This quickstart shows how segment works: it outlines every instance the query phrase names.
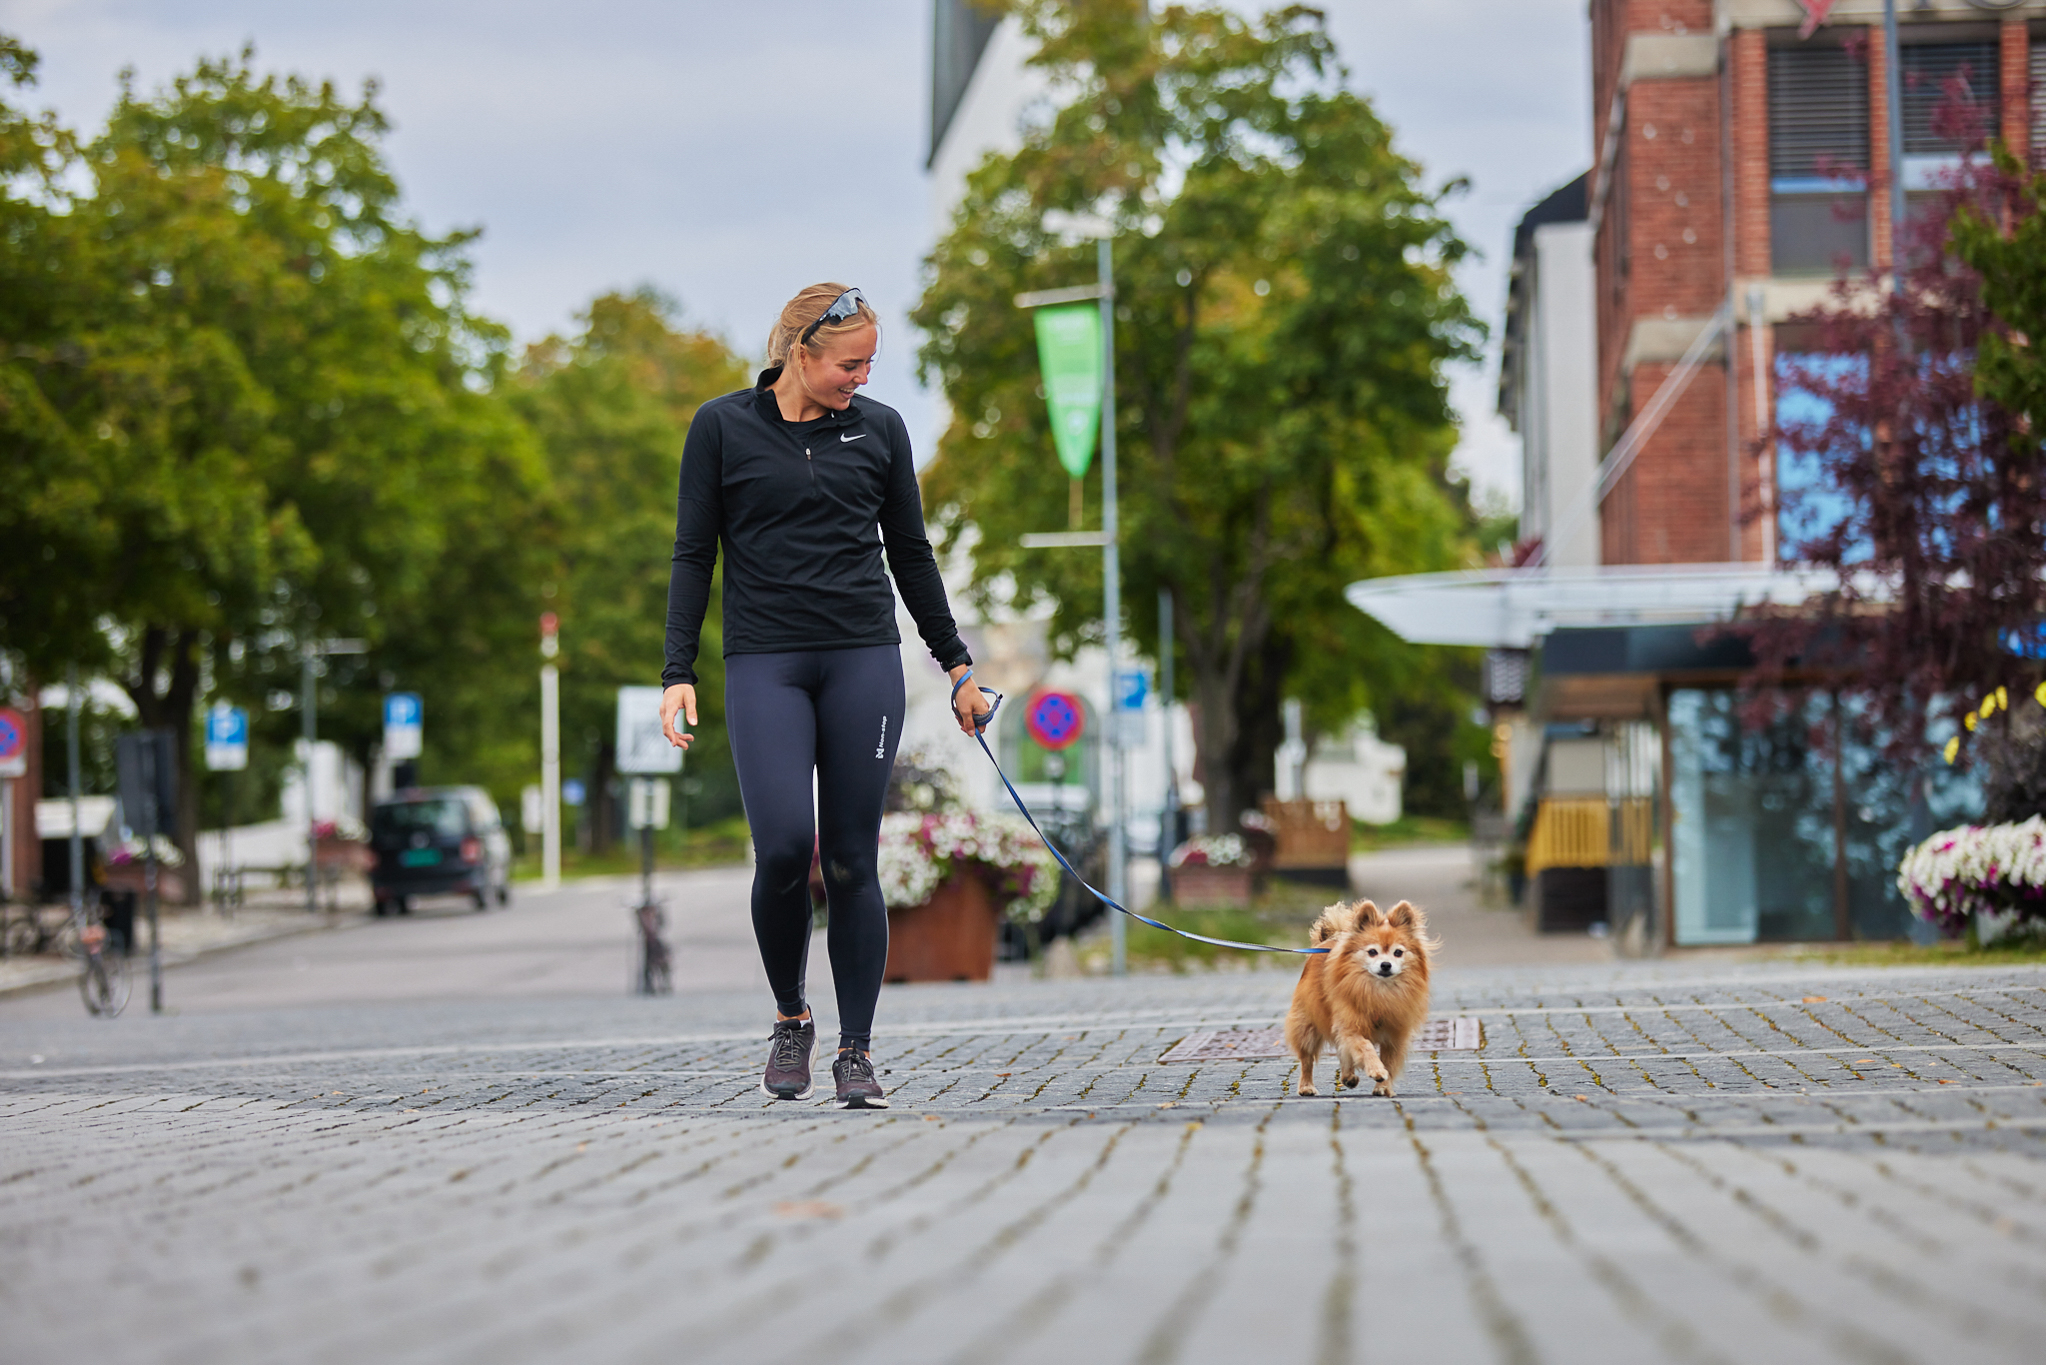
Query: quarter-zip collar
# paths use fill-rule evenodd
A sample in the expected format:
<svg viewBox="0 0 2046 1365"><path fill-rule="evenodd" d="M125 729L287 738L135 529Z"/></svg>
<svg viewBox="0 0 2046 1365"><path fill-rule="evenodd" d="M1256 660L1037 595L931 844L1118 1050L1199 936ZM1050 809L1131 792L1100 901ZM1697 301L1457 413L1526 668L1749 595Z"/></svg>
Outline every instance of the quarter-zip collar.
<svg viewBox="0 0 2046 1365"><path fill-rule="evenodd" d="M755 404L762 415L772 423L793 431L806 430L828 423L835 429L849 426L862 420L857 395L845 410L826 409L821 417L802 422L791 422L782 416L772 388L783 372L784 366L773 366L759 372L754 389Z"/></svg>

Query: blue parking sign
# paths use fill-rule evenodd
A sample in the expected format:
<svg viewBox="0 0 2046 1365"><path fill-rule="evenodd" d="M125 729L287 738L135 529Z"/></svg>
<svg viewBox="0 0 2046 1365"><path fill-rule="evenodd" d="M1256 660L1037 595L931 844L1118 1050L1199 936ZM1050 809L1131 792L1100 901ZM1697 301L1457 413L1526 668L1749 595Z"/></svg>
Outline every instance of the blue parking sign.
<svg viewBox="0 0 2046 1365"><path fill-rule="evenodd" d="M418 694L406 692L388 693L384 700L384 756L391 760L417 759L423 747L423 702Z"/></svg>
<svg viewBox="0 0 2046 1365"><path fill-rule="evenodd" d="M239 771L246 769L248 753L248 716L245 710L220 703L207 711L205 727L205 761L209 771Z"/></svg>
<svg viewBox="0 0 2046 1365"><path fill-rule="evenodd" d="M1140 669L1120 670L1117 675L1116 702L1118 708L1124 710L1142 710L1148 697L1148 674Z"/></svg>

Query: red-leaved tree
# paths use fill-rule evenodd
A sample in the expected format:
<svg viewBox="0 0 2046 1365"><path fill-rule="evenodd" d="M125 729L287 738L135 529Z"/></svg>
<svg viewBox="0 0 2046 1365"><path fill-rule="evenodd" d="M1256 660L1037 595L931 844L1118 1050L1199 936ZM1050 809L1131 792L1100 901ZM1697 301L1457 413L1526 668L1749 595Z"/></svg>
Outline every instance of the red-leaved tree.
<svg viewBox="0 0 2046 1365"><path fill-rule="evenodd" d="M1964 736L1948 757L1983 764L1991 819L2016 819L2046 808L2046 726L2033 696L2046 639L2046 485L2041 456L2037 338L2046 338L2041 281L2046 278L2046 182L1982 137L1989 106L1972 98L1963 72L1945 90L1935 125L1964 155L1935 193L1915 204L1903 231L1901 272L1842 273L1825 305L1792 320L1779 332L1777 449L1782 560L1833 570L1835 585L1799 609L1764 612L1744 622L1765 685L1815 677L1863 698L1857 713L1897 762L1920 762L1943 732Z"/></svg>

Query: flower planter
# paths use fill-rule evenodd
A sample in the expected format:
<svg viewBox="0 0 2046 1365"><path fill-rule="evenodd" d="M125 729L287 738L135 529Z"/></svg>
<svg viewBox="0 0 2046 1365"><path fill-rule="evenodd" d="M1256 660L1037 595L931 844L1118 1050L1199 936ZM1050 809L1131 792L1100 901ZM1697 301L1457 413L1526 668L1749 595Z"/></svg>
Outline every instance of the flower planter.
<svg viewBox="0 0 2046 1365"><path fill-rule="evenodd" d="M889 942L884 977L887 982L986 981L991 976L999 932L1000 914L983 876L964 872L943 880L924 904L889 910Z"/></svg>
<svg viewBox="0 0 2046 1365"><path fill-rule="evenodd" d="M1254 886L1253 871L1247 867L1188 864L1170 870L1174 902L1181 906L1249 905L1253 898Z"/></svg>

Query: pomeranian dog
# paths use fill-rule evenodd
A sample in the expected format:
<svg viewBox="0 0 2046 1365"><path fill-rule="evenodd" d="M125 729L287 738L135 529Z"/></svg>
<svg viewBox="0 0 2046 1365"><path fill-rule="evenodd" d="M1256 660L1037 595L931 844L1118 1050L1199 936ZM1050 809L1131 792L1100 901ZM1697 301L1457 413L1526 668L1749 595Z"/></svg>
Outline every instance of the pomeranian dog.
<svg viewBox="0 0 2046 1365"><path fill-rule="evenodd" d="M1357 1087L1360 1070L1374 1082L1372 1094L1390 1097L1403 1067L1410 1039L1428 1015L1430 958L1441 944L1428 935L1424 914L1404 900L1386 912L1367 900L1333 905L1317 917L1310 942L1328 953L1308 957L1295 990L1285 1025L1286 1040L1299 1061L1298 1095L1317 1096L1313 1072L1324 1044L1334 1045L1339 1089Z"/></svg>

